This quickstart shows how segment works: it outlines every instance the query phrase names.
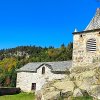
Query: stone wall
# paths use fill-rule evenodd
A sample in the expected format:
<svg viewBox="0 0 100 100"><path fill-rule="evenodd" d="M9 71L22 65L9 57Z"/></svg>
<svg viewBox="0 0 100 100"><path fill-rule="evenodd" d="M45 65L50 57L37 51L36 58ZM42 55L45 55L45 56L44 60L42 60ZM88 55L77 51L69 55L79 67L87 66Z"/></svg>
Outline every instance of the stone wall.
<svg viewBox="0 0 100 100"><path fill-rule="evenodd" d="M17 87L20 87L22 91L27 92L31 92L31 89L32 83L36 83L36 91L40 90L44 84L45 84L49 81L51 81L55 79L60 79L65 77L67 75L63 74L55 74L51 72L51 69L44 65L40 67L37 71L37 73L29 72L18 72L17 75ZM42 74L42 67L45 67L45 74Z"/></svg>
<svg viewBox="0 0 100 100"><path fill-rule="evenodd" d="M74 34L73 39L73 67L78 66L84 66L82 65L86 66L90 64L91 62L92 64L95 59L95 61L100 59L100 36L99 31L95 31L89 32L88 31L83 33L78 33ZM96 39L96 51L90 52L91 51L87 51L86 46L87 41L90 39L93 39L91 38Z"/></svg>

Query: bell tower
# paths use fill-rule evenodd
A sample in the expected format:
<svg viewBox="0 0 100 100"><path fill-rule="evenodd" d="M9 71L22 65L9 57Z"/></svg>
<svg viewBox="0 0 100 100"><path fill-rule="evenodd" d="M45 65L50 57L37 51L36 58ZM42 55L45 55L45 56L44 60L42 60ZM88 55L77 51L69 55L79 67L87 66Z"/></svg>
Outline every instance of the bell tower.
<svg viewBox="0 0 100 100"><path fill-rule="evenodd" d="M86 66L90 64L100 60L100 8L97 8L95 16L94 16L84 31L79 32L75 31L73 34L73 67L78 66Z"/></svg>

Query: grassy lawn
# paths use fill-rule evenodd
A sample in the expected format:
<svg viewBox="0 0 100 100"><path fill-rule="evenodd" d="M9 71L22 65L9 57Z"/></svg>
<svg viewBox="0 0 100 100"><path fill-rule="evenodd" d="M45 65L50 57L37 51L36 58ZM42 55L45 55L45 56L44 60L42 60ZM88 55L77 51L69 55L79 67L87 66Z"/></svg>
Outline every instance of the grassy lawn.
<svg viewBox="0 0 100 100"><path fill-rule="evenodd" d="M0 96L0 100L35 100L35 95L31 93L19 93L21 94L10 95Z"/></svg>
<svg viewBox="0 0 100 100"><path fill-rule="evenodd" d="M35 95L31 93L19 93L21 94L10 95L0 96L0 100L35 100ZM70 100L93 100L92 97L75 97L77 98L73 98ZM61 97L59 100L63 100Z"/></svg>

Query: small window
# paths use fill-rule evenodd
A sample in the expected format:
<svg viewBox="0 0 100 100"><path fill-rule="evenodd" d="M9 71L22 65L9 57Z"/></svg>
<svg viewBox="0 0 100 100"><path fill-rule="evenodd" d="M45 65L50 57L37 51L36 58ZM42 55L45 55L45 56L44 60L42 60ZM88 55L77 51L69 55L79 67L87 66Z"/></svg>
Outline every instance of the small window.
<svg viewBox="0 0 100 100"><path fill-rule="evenodd" d="M36 83L32 83L31 91L32 90L36 90Z"/></svg>
<svg viewBox="0 0 100 100"><path fill-rule="evenodd" d="M45 74L45 67L42 67L42 74Z"/></svg>
<svg viewBox="0 0 100 100"><path fill-rule="evenodd" d="M81 33L80 37L82 38L83 37Z"/></svg>
<svg viewBox="0 0 100 100"><path fill-rule="evenodd" d="M86 45L87 51L96 51L96 39L92 39L94 38L88 40Z"/></svg>

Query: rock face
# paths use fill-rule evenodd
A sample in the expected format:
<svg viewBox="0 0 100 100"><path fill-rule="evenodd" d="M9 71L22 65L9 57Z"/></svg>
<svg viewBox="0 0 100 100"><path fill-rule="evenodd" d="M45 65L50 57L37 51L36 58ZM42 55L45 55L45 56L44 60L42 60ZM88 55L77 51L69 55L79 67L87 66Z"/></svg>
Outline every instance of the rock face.
<svg viewBox="0 0 100 100"><path fill-rule="evenodd" d="M65 92L69 91L73 91L74 89L74 83L72 81L68 81L64 80L63 81L54 83L53 86L59 90L63 91L67 91Z"/></svg>
<svg viewBox="0 0 100 100"><path fill-rule="evenodd" d="M71 79L72 77L74 81L78 88L83 89L81 90L85 90L89 93L88 94L99 100L100 98L100 66L99 68L100 63L98 62L99 63L95 63L91 65L89 66L91 67L87 66L88 67L84 66L83 68L83 66L76 69L76 66L74 70L74 67L73 70L70 75Z"/></svg>
<svg viewBox="0 0 100 100"><path fill-rule="evenodd" d="M83 95L80 89L78 88L74 90L73 95L74 97L83 96Z"/></svg>
<svg viewBox="0 0 100 100"><path fill-rule="evenodd" d="M66 77L60 80L56 80L50 81L46 84L45 84L41 90L42 91L37 92L36 94L37 98L40 97L41 97L41 100L59 100L60 96L61 97L67 98L73 95L73 93L75 85L74 84L70 79L69 75L66 75Z"/></svg>
<svg viewBox="0 0 100 100"><path fill-rule="evenodd" d="M86 67L82 67L76 70L75 68L75 70L73 69L75 71L71 71L70 75L66 75L66 77L60 80L54 80L49 82L45 85L44 85L42 89L39 93L39 97L40 95L42 99L40 100L59 100L59 97L63 97L65 99L63 100L68 100L68 98L72 97L85 96L89 96L89 95L98 100L100 100L100 68L99 66L100 64L94 63L96 64L91 65L89 65L94 67L90 68L92 67L88 68L85 66ZM94 66L92 65L96 65ZM83 70L85 71L82 71Z"/></svg>
<svg viewBox="0 0 100 100"><path fill-rule="evenodd" d="M65 98L69 98L67 97L72 96L74 88L75 87L73 82L68 79L64 78L66 79L59 80L55 80L46 84L41 91L42 95L42 100L58 100L59 98L59 97L63 96Z"/></svg>

